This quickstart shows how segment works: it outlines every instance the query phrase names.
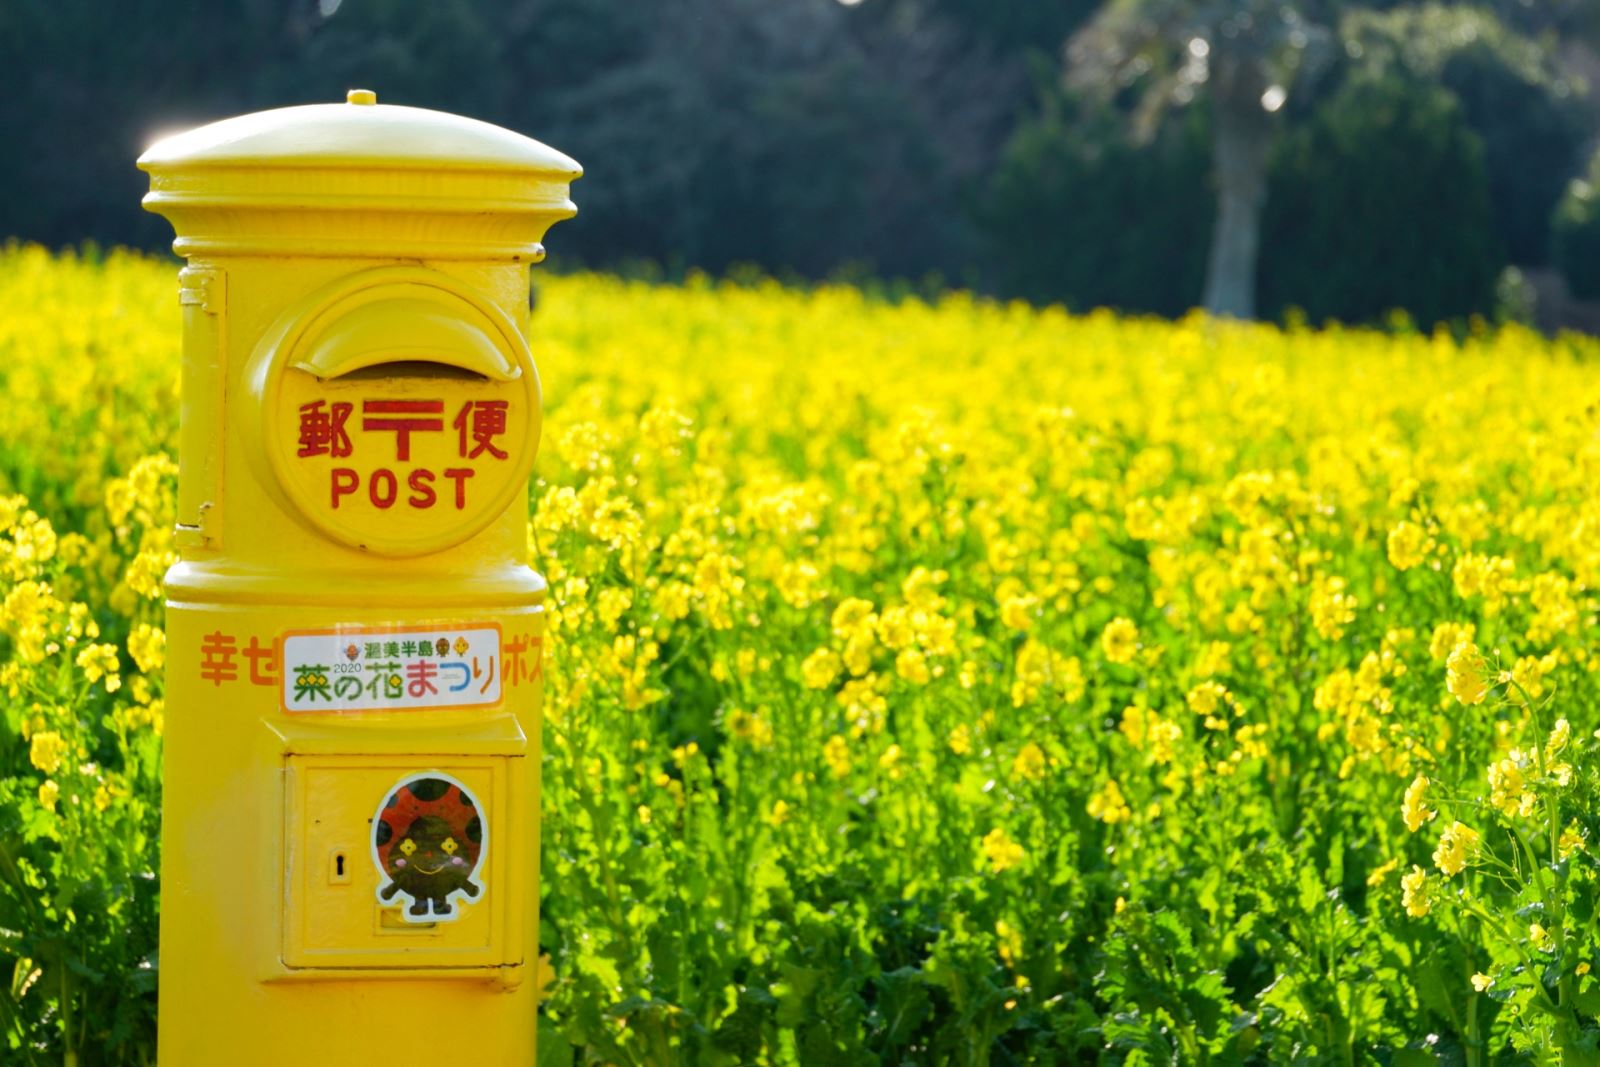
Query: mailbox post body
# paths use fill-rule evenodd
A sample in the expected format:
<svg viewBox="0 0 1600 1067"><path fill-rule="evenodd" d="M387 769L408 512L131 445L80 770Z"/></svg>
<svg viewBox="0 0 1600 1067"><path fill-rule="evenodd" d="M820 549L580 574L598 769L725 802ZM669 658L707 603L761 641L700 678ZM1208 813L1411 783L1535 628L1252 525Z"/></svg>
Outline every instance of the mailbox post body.
<svg viewBox="0 0 1600 1067"><path fill-rule="evenodd" d="M259 112L166 139L139 160L153 178L145 207L169 217L177 231L184 333L177 563L167 576L169 641L164 779L159 1060L163 1065L375 1063L397 1058L512 1065L534 1062L544 581L528 567L526 485L539 435L539 385L526 340L527 272L547 226L574 213L566 189L580 171L567 156L500 128L434 112L380 105L355 92L348 103Z"/></svg>

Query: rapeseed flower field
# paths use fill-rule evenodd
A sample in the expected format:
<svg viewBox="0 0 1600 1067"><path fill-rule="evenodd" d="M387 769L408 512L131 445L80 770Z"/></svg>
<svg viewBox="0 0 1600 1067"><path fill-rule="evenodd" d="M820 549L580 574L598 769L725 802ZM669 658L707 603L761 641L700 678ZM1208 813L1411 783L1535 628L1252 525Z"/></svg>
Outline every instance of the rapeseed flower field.
<svg viewBox="0 0 1600 1067"><path fill-rule="evenodd" d="M840 286L806 292L696 280L675 288L581 275L542 278L530 329L549 408L532 501L529 553L552 591L543 808L540 1059L551 1064L1600 1063L1599 867L1600 343L1480 326L1465 336L1134 319L989 304L965 295L892 303ZM163 686L162 573L171 562L179 327L173 265L127 254L63 256L13 246L0 260L0 983L5 1062L145 1063L153 1060Z"/></svg>

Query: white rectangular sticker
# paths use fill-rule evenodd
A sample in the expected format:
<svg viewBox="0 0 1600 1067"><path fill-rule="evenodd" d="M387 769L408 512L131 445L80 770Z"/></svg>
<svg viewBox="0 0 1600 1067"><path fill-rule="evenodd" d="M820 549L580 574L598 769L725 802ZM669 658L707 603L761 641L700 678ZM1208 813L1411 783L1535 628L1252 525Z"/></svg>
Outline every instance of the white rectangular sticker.
<svg viewBox="0 0 1600 1067"><path fill-rule="evenodd" d="M395 711L485 706L499 703L502 689L500 630L496 625L476 624L285 633L282 639L283 684L282 701L285 712Z"/></svg>

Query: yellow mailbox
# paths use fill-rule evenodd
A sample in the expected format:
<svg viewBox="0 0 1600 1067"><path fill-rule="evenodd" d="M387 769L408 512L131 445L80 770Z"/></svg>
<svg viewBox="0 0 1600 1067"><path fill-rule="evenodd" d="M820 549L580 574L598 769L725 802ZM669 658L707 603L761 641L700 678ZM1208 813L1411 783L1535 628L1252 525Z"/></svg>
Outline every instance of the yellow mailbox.
<svg viewBox="0 0 1600 1067"><path fill-rule="evenodd" d="M223 121L160 141L138 161L152 178L145 206L174 224L184 330L177 563L167 577L169 651L164 789L159 1057L162 1065L369 1064L404 1058L493 1065L532 1064L536 1031L540 737L544 581L527 566L526 488L540 433L540 388L525 329L529 264L540 260L546 228L575 212L567 192L579 166L553 148L489 124L436 112L381 104L359 89L343 103L279 109Z"/></svg>

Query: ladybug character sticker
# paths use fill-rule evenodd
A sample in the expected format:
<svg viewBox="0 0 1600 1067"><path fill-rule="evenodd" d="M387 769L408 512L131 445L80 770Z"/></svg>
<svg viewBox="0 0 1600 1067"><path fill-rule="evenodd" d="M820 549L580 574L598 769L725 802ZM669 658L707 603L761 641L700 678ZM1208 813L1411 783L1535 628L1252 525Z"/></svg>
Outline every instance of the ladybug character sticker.
<svg viewBox="0 0 1600 1067"><path fill-rule="evenodd" d="M460 782L446 774L430 771L406 777L387 794L373 822L373 858L380 874L377 896L383 904L393 903L398 895L410 900L401 912L408 922L445 922L457 919L464 904L481 899L485 887L478 876L487 852L487 826L479 803Z"/></svg>

